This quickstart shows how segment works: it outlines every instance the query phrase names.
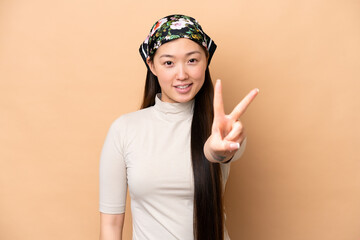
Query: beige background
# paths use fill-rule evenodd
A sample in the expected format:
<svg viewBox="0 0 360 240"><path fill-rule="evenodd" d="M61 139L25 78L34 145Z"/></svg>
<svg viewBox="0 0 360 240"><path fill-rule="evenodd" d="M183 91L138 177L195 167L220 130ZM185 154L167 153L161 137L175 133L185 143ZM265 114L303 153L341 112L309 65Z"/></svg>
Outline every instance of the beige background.
<svg viewBox="0 0 360 240"><path fill-rule="evenodd" d="M173 1L162 1L60 0L56 1L38 0L0 0L0 240L53 239L98 239L99 229L98 196L98 161L103 142L111 122L121 114L137 110L141 100L146 70L137 50L153 23L159 18L172 13L185 13L198 19L206 31L219 45L211 66L212 76L223 80L226 107L228 112L252 88L259 87L261 93L243 118L248 134L248 149L241 160L233 164L225 198L228 219L227 224L232 239L257 240L360 240L360 152L359 147L360 97L360 2L348 0L273 0ZM131 233L130 213L126 215L125 239L130 239Z"/></svg>

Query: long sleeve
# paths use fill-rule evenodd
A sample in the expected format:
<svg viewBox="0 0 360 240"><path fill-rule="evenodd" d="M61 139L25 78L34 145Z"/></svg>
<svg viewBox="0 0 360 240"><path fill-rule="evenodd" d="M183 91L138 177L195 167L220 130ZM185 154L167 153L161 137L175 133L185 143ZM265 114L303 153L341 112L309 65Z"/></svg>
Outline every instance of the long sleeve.
<svg viewBox="0 0 360 240"><path fill-rule="evenodd" d="M126 168L125 161L123 155L121 140L121 133L119 124L120 122L118 118L111 126L106 137L102 150L100 159L99 178L99 208L100 212L104 213L113 214L117 214L124 213L125 211L127 184Z"/></svg>

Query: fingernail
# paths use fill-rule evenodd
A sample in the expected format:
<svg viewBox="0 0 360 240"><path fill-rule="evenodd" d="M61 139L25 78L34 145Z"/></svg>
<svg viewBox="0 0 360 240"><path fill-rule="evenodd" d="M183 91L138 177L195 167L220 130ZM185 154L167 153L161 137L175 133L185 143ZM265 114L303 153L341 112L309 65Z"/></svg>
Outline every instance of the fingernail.
<svg viewBox="0 0 360 240"><path fill-rule="evenodd" d="M230 146L231 148L238 149L240 148L240 143L231 143Z"/></svg>
<svg viewBox="0 0 360 240"><path fill-rule="evenodd" d="M256 87L256 91L259 93L260 90L257 88Z"/></svg>

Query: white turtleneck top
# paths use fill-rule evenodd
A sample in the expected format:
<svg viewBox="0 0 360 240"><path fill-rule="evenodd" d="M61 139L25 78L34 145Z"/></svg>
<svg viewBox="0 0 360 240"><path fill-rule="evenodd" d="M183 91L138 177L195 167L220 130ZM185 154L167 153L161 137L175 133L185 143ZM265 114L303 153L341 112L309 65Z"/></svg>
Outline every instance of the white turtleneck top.
<svg viewBox="0 0 360 240"><path fill-rule="evenodd" d="M158 95L155 100L156 102L154 106L121 116L112 123L103 146L100 161L100 201L99 208L100 212L110 214L120 214L125 212L125 206L127 187L128 185L131 199L131 207L133 226L133 240L170 240L174 239L193 240L193 194L194 189L190 147L191 125L193 112L194 100L186 103L172 103L162 102ZM230 164L221 164L224 189L229 172ZM238 159L244 151L245 146L245 141L232 159ZM225 229L225 240L229 239Z"/></svg>

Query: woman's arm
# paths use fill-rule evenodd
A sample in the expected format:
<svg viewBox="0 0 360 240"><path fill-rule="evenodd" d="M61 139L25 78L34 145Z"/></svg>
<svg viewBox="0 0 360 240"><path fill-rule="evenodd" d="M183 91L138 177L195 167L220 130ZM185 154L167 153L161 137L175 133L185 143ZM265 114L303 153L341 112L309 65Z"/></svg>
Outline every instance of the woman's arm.
<svg viewBox="0 0 360 240"><path fill-rule="evenodd" d="M121 240L122 238L122 234L124 222L124 218L125 214L110 214L100 213L100 240Z"/></svg>
<svg viewBox="0 0 360 240"><path fill-rule="evenodd" d="M124 133L121 129L124 125L121 118L119 118L113 122L108 132L101 152L99 174L99 201L100 223L100 240L121 240L123 228L126 202L127 184L127 176L125 160L123 156L122 147L122 137L124 137Z"/></svg>

